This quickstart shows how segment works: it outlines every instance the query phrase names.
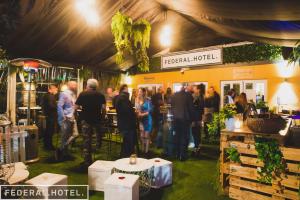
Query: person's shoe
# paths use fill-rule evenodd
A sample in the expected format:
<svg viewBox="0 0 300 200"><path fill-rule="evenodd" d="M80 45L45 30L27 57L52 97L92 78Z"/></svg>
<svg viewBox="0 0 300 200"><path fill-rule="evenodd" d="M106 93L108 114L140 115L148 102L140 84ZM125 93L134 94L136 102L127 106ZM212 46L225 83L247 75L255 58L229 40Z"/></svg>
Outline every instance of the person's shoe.
<svg viewBox="0 0 300 200"><path fill-rule="evenodd" d="M47 150L55 150L54 146L51 144L44 144L44 149Z"/></svg>
<svg viewBox="0 0 300 200"><path fill-rule="evenodd" d="M182 156L178 159L183 162L187 160L187 157L184 157Z"/></svg>
<svg viewBox="0 0 300 200"><path fill-rule="evenodd" d="M83 161L83 162L80 163L80 170L85 172L89 169L88 168L91 164L91 163Z"/></svg>
<svg viewBox="0 0 300 200"><path fill-rule="evenodd" d="M196 157L196 150L193 150L191 153L192 158L193 157Z"/></svg>
<svg viewBox="0 0 300 200"><path fill-rule="evenodd" d="M74 156L70 154L67 154L63 156L63 160L66 161L71 161L75 160L75 157Z"/></svg>
<svg viewBox="0 0 300 200"><path fill-rule="evenodd" d="M59 162L63 161L63 156L62 152L59 148L55 150L55 160Z"/></svg>
<svg viewBox="0 0 300 200"><path fill-rule="evenodd" d="M193 143L189 143L188 148L194 148L195 146L195 144Z"/></svg>
<svg viewBox="0 0 300 200"><path fill-rule="evenodd" d="M196 152L196 153L197 158L200 154L200 147L198 147L195 152Z"/></svg>

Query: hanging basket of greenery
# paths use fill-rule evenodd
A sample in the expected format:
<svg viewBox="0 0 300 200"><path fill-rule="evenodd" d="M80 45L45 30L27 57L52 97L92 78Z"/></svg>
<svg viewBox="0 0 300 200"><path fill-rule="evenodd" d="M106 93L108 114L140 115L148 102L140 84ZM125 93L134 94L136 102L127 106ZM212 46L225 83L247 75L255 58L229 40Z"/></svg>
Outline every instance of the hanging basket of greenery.
<svg viewBox="0 0 300 200"><path fill-rule="evenodd" d="M294 48L293 49L288 60L289 60L289 63L296 63L297 65L297 62L299 66L300 64L300 41L298 41L296 45L298 46Z"/></svg>
<svg viewBox="0 0 300 200"><path fill-rule="evenodd" d="M116 56L116 64L122 64L127 56L132 56L137 60L138 66L141 71L149 71L149 58L147 54L147 49L149 48L150 42L151 25L148 21L144 19L140 19L135 22L129 17L119 12L118 12L112 17L111 30L114 37L114 43L117 51Z"/></svg>

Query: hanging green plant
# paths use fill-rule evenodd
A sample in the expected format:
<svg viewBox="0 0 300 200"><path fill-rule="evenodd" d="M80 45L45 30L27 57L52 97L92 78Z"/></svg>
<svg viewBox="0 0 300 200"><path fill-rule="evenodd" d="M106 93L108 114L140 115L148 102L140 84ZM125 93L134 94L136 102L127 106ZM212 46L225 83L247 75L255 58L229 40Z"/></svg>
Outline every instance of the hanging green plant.
<svg viewBox="0 0 300 200"><path fill-rule="evenodd" d="M116 59L116 63L118 64L122 64L120 63L124 62L125 56L125 52L132 53L131 37L132 33L132 19L129 17L119 12L117 12L113 17L112 19L111 28L114 38L114 43L117 50Z"/></svg>
<svg viewBox="0 0 300 200"><path fill-rule="evenodd" d="M258 153L258 159L264 162L264 166L258 169L258 173L260 176L259 181L260 181L264 183L271 183L274 178L279 177L285 172L286 168L286 163L284 162L283 155L279 147L279 146L278 142L274 139L256 137L255 140L255 148Z"/></svg>
<svg viewBox="0 0 300 200"><path fill-rule="evenodd" d="M22 67L18 67L10 64L12 63L9 62L9 58L7 54L6 50L2 49L0 45L0 68L8 68L9 70L8 69L9 74L12 74L19 71L23 71L23 68Z"/></svg>
<svg viewBox="0 0 300 200"><path fill-rule="evenodd" d="M290 64L293 63L298 63L300 66L300 41L298 41L296 45L298 46L294 48L293 48L292 52L289 58L289 62Z"/></svg>
<svg viewBox="0 0 300 200"><path fill-rule="evenodd" d="M118 12L112 17L111 30L114 37L114 43L117 51L116 56L116 63L119 64L123 63L126 56L133 56L136 60L138 62L138 66L141 71L149 71L149 58L147 54L147 50L150 44L150 38L151 26L149 22L144 19L140 19L135 22L129 17Z"/></svg>
<svg viewBox="0 0 300 200"><path fill-rule="evenodd" d="M231 147L227 149L226 150L227 158L232 161L236 163L241 163L240 156L240 155L236 148L232 147Z"/></svg>
<svg viewBox="0 0 300 200"><path fill-rule="evenodd" d="M7 68L5 67L9 66L8 56L7 55L6 50L2 49L0 45L0 68Z"/></svg>
<svg viewBox="0 0 300 200"><path fill-rule="evenodd" d="M88 80L91 76L92 78L92 71L86 68L82 68L84 69L80 69L79 72L79 77L84 80Z"/></svg>

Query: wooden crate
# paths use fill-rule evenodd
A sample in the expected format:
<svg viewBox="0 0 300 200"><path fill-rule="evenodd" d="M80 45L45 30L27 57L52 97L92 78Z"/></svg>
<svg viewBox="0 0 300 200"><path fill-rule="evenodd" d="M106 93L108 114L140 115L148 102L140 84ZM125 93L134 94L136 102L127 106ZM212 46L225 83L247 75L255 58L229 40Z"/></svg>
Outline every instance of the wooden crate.
<svg viewBox="0 0 300 200"><path fill-rule="evenodd" d="M224 192L228 194L230 198L235 199L251 200L262 199L278 199L283 200L288 199L295 200L299 200L300 198L298 191L300 183L300 171L299 167L300 159L300 149L293 148L289 148L282 146L286 138L277 134L273 135L253 133L247 130L247 131L230 132L226 131L221 132L221 142L220 146L221 150L220 163L220 179ZM258 180L260 176L256 170L264 164L257 158L257 153L255 149L255 143L254 138L259 135L264 137L276 139L281 145L281 150L286 161L288 169L286 175L282 175L281 180L278 178L271 183L273 184L268 184L260 183ZM226 159L226 149L232 147L236 148L240 154L241 163L233 163Z"/></svg>

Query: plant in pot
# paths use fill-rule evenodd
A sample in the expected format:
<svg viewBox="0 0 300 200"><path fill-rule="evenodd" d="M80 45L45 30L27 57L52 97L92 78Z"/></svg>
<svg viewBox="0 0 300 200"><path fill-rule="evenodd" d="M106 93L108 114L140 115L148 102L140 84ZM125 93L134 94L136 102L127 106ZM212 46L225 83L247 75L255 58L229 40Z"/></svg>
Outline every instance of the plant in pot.
<svg viewBox="0 0 300 200"><path fill-rule="evenodd" d="M208 131L210 135L214 135L219 131L217 130L222 129L226 128L226 129L231 131L234 130L234 116L236 113L236 106L233 104L227 104L219 111L221 112L215 113L213 114L213 118L211 122L208 125Z"/></svg>
<svg viewBox="0 0 300 200"><path fill-rule="evenodd" d="M268 112L269 110L269 106L268 108L267 102L266 102L262 100L261 100L257 102L256 107L258 114L264 114Z"/></svg>

